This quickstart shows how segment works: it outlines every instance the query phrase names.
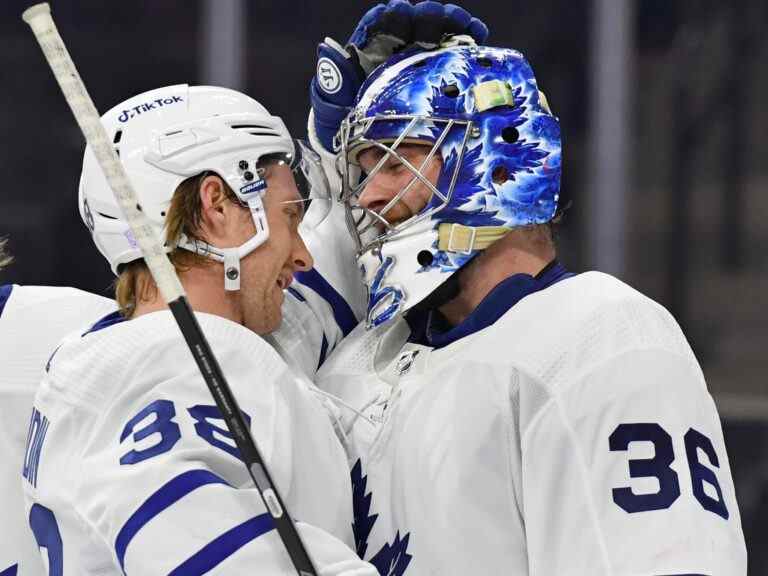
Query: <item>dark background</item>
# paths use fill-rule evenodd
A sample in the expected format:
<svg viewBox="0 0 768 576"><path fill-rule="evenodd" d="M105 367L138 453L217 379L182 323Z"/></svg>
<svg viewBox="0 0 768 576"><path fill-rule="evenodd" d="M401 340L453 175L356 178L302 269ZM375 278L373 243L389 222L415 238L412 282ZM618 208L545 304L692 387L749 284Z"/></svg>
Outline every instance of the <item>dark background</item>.
<svg viewBox="0 0 768 576"><path fill-rule="evenodd" d="M768 316L768 200L766 196L766 72L768 11L764 0L626 0L631 7L630 152L623 279L669 308L680 321L699 358L722 417L750 554L750 576L768 575L768 386L766 382L766 323ZM0 184L0 235L6 235L17 262L4 273L3 282L73 286L109 295L112 276L78 217L76 204L83 140L36 44L18 15L33 2L4 0L0 4ZM477 0L461 4L491 27L489 44L514 47L525 53L561 122L564 136L564 187L575 201L560 239L561 259L575 272L596 266L587 238L603 224L590 212L590 145L596 120L590 113L593 26L596 0L539 0L532 2ZM123 2L53 0L54 17L97 106L102 111L135 94L166 84L204 82L201 64L211 0L127 0ZM314 47L326 34L344 42L369 2L245 2L245 90L282 118L296 137L304 134L307 109L307 85L314 69Z"/></svg>

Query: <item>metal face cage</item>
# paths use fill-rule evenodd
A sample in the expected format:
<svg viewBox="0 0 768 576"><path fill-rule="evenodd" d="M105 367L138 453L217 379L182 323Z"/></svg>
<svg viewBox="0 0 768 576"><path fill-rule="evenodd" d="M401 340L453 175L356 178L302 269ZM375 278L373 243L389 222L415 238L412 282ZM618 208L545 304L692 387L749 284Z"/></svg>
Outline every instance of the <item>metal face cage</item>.
<svg viewBox="0 0 768 576"><path fill-rule="evenodd" d="M360 254L380 246L420 222L424 221L450 204L462 162L468 140L473 131L473 121L417 115L377 115L365 118L348 117L342 124L339 135L341 140L340 169L342 176L342 187L341 198L347 210L347 225L356 242ZM383 167L389 158L394 158L409 170L412 176L408 183L380 209L375 211L360 206L359 197L366 187ZM425 176L424 171L446 142L447 138L455 128L463 131L458 134L459 145L457 161L451 175L447 190L441 191ZM401 200L418 181L431 192L431 198L417 214L400 223L390 223L385 216ZM410 143L431 144L431 150L417 168L397 150L401 145ZM365 175L361 173L357 158L360 152L373 146L385 152L374 167ZM394 137L382 137L377 134L378 123L402 123L406 126ZM429 135L425 137L425 128Z"/></svg>

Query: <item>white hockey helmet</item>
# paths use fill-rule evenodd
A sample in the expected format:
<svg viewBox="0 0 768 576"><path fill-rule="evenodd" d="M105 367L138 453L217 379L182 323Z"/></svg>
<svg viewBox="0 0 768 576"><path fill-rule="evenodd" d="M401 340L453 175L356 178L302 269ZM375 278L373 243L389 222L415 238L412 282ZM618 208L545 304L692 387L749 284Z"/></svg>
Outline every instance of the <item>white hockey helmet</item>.
<svg viewBox="0 0 768 576"><path fill-rule="evenodd" d="M163 239L166 212L177 186L188 178L210 171L224 179L241 201L250 208L256 227L256 235L238 248L220 249L199 241L181 240L178 246L224 262L225 285L228 290L239 290L239 261L268 238L269 232L262 202L267 185L258 166L260 159L277 155L289 163L294 155L294 143L281 119L272 115L254 99L233 90L219 87L176 85L141 93L114 107L102 116L102 120L137 194L142 209ZM90 147L86 147L79 189L79 207L81 216L91 232L95 243L116 275L121 265L143 257ZM177 246L166 246L169 253Z"/></svg>

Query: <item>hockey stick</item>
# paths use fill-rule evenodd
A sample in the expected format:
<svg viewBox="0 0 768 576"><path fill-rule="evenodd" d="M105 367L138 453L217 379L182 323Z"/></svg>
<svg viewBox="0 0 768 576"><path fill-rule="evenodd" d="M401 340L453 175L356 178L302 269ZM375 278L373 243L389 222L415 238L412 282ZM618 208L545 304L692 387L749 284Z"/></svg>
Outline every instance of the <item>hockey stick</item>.
<svg viewBox="0 0 768 576"><path fill-rule="evenodd" d="M143 213L135 192L111 144L95 107L57 30L47 3L40 3L25 10L22 17L31 28L88 144L92 149L134 235L155 282L177 323L236 444L299 576L316 576L316 571L276 488L222 371L188 303L182 286L173 266L168 259L159 238Z"/></svg>

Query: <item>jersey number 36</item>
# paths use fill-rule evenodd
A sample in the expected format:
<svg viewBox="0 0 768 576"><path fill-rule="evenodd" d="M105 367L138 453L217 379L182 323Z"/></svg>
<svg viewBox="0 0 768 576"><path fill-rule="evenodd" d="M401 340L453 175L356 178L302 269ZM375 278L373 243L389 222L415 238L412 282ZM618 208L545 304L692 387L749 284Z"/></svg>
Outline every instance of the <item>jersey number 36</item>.
<svg viewBox="0 0 768 576"><path fill-rule="evenodd" d="M677 472L670 467L675 458L671 436L657 423L626 423L618 426L609 437L609 446L611 451L627 451L632 442L649 442L653 444L654 457L646 459L629 459L629 474L631 478L654 478L658 480L659 488L658 492L647 494L635 494L630 487L613 488L613 501L629 514L669 508L681 495ZM699 460L699 451L704 453L712 466L719 469L719 460L712 443L708 437L690 427L684 436L685 449L692 485L693 495L703 508L727 520L729 516L720 485L714 472ZM717 498L712 497L705 492L705 482L716 492Z"/></svg>

